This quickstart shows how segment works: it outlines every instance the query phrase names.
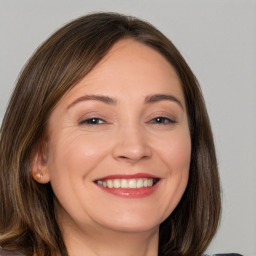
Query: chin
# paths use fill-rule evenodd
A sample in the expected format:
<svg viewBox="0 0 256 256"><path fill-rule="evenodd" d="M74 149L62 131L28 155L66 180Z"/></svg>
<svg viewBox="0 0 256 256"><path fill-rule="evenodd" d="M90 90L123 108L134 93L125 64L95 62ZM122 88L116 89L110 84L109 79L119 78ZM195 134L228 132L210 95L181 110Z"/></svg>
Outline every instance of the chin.
<svg viewBox="0 0 256 256"><path fill-rule="evenodd" d="M106 221L102 221L101 225L105 227L114 231L125 232L129 232L133 233L149 231L150 230L159 228L160 224L163 220L160 220L160 218L152 218L152 216L148 217L144 218L146 217L135 215L137 216L125 216L116 218L112 217L111 221L104 220Z"/></svg>

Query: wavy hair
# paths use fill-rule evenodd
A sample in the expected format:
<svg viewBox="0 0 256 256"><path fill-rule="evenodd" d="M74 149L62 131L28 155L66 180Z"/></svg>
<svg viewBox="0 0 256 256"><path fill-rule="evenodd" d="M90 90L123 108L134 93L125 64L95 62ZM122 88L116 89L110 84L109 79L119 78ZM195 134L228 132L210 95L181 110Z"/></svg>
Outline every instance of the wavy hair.
<svg viewBox="0 0 256 256"><path fill-rule="evenodd" d="M216 231L219 221L221 207L219 178L213 137L205 105L199 85L195 76L179 52L169 39L149 23L136 18L115 13L94 13L74 20L61 28L39 47L23 69L11 98L1 126L0 154L0 245L6 249L15 249L23 252L28 256L36 255L41 256L59 255L68 256L60 229L56 220L54 204L55 198L50 184L39 184L33 180L31 170L31 154L43 135L47 125L47 121L55 106L62 97L95 67L117 41L126 38L132 38L156 50L164 56L175 69L180 79L186 103L192 147L189 181L185 192L179 204L167 219L160 225L159 242L159 256L181 256L202 255Z"/></svg>

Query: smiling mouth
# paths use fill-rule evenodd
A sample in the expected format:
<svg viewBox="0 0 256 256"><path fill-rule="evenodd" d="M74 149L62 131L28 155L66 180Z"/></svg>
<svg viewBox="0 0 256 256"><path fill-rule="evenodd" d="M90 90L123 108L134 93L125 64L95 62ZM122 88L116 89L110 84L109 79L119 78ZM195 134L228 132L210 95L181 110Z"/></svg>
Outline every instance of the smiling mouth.
<svg viewBox="0 0 256 256"><path fill-rule="evenodd" d="M116 178L118 179L113 179L97 180L94 182L98 185L102 187L112 189L116 188L133 189L146 188L153 187L159 180L159 178L138 178L122 179Z"/></svg>

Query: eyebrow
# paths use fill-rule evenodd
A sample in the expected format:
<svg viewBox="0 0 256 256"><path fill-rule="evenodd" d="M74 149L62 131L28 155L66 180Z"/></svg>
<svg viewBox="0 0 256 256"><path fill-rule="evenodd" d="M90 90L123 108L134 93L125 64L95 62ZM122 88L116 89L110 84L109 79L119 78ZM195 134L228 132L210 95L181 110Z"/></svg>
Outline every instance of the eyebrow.
<svg viewBox="0 0 256 256"><path fill-rule="evenodd" d="M156 103L162 101L172 101L178 103L179 106L180 104L180 106L184 111L184 107L180 100L176 98L176 97L172 95L160 94L156 94L154 95L150 95L145 98L145 103L147 104L151 104Z"/></svg>
<svg viewBox="0 0 256 256"><path fill-rule="evenodd" d="M99 95L86 95L78 98L69 105L68 105L67 109L68 109L80 102L85 101L98 101L111 105L115 105L117 104L117 100L113 98L107 96Z"/></svg>
<svg viewBox="0 0 256 256"><path fill-rule="evenodd" d="M112 105L116 105L117 103L117 99L102 95L86 95L78 98L70 104L68 105L67 109L71 108L72 107L78 103L85 101L98 101L102 102L106 104ZM145 98L145 104L153 104L162 101L170 101L178 103L183 110L184 108L180 100L178 100L175 96L171 95L161 94L153 94L155 95L150 95Z"/></svg>

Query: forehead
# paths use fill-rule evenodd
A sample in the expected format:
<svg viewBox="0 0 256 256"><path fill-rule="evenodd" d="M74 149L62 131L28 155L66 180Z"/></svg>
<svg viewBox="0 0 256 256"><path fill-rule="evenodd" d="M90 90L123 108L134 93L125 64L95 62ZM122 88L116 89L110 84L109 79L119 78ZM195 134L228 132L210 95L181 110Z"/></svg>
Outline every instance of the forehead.
<svg viewBox="0 0 256 256"><path fill-rule="evenodd" d="M75 94L84 94L91 93L95 94L99 93L113 96L119 98L125 97L131 94L135 94L147 96L148 94L165 93L170 93L175 94L183 102L183 95L180 80L175 70L167 60L158 52L152 48L134 40L135 39L122 39L115 44L101 61L96 65L92 71L88 74L74 87L67 93L66 97L71 97Z"/></svg>

